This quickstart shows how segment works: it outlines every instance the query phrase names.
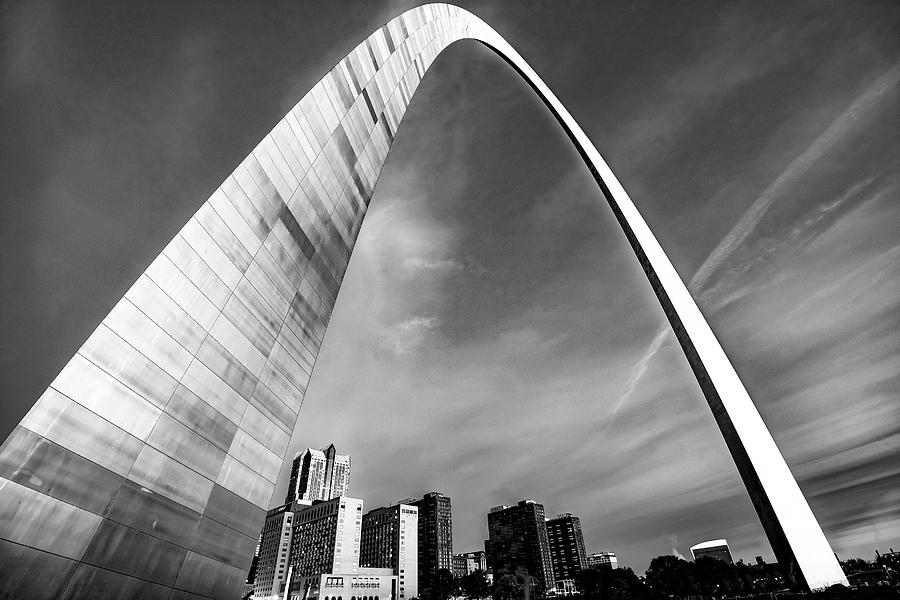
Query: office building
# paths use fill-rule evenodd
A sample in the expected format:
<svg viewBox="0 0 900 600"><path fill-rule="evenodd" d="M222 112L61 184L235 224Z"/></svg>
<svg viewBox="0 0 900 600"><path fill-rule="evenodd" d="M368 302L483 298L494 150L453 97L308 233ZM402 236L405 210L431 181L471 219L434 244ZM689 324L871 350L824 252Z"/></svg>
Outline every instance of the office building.
<svg viewBox="0 0 900 600"><path fill-rule="evenodd" d="M614 569L618 568L617 555L612 552L597 552L599 553L594 553L587 556L587 564L589 568L605 568Z"/></svg>
<svg viewBox="0 0 900 600"><path fill-rule="evenodd" d="M487 571L487 562L484 550L453 555L453 569L454 575L460 577L474 572L478 570Z"/></svg>
<svg viewBox="0 0 900 600"><path fill-rule="evenodd" d="M253 583L254 597L258 599L277 598L282 593L288 572L293 528L294 505L286 504L268 511L263 529L261 533L257 552L255 577Z"/></svg>
<svg viewBox="0 0 900 600"><path fill-rule="evenodd" d="M543 505L530 500L522 500L517 505L511 506L504 505L492 508L488 515L488 524L489 538L486 543L487 562L496 579L508 574L518 576L529 576L537 579L546 591L555 588L555 581Z"/></svg>
<svg viewBox="0 0 900 600"><path fill-rule="evenodd" d="M565 512L552 519L548 519L546 523L551 557L554 575L557 580L573 580L577 573L587 567L586 554L580 518Z"/></svg>
<svg viewBox="0 0 900 600"><path fill-rule="evenodd" d="M733 565L733 559L728 546L726 539L718 539L705 542L692 546L690 549L692 556L695 561L699 558L704 556L708 556Z"/></svg>
<svg viewBox="0 0 900 600"><path fill-rule="evenodd" d="M397 599L404 600L418 596L418 507L402 503L393 506L374 509L363 516L362 522L360 552L360 568L391 568L398 579Z"/></svg>
<svg viewBox="0 0 900 600"><path fill-rule="evenodd" d="M349 493L350 467L350 456L338 454L333 444L323 449L316 449L308 448L294 458L290 476L288 490L285 502L289 503L298 500L312 501L317 500L329 500Z"/></svg>
<svg viewBox="0 0 900 600"><path fill-rule="evenodd" d="M426 494L420 499L405 501L407 503L418 507L418 582L419 590L426 592L431 590L438 570L445 569L452 572L452 518L451 501L449 497L437 491L433 491Z"/></svg>
<svg viewBox="0 0 900 600"><path fill-rule="evenodd" d="M296 511L293 516L293 531L290 543L289 563L292 569L290 588L292 595L299 591L306 598L319 595L320 576L324 574L357 572L359 565L363 500L341 496L330 500L315 502L310 506Z"/></svg>
<svg viewBox="0 0 900 600"><path fill-rule="evenodd" d="M467 574L466 565L466 560L464 556L458 554L454 554L451 559L452 569L453 576L459 578L464 576Z"/></svg>

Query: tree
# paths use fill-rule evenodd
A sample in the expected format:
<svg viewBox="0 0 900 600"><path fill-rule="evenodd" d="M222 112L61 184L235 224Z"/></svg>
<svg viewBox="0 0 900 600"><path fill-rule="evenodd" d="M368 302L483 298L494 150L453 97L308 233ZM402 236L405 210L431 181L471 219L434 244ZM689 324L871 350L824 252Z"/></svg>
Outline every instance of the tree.
<svg viewBox="0 0 900 600"><path fill-rule="evenodd" d="M603 600L643 600L649 597L648 592L644 584L631 568L618 568L607 572L608 578L605 583Z"/></svg>
<svg viewBox="0 0 900 600"><path fill-rule="evenodd" d="M460 580L460 587L463 593L470 599L475 600L487 597L491 595L491 588L486 573L480 569L463 576Z"/></svg>
<svg viewBox="0 0 900 600"><path fill-rule="evenodd" d="M675 556L667 555L654 558L645 574L647 584L653 592L654 596L661 597L698 594L695 586L693 564Z"/></svg>
<svg viewBox="0 0 900 600"><path fill-rule="evenodd" d="M846 574L849 574L864 571L871 569L872 567L868 562L861 558L851 558L847 560L840 562L840 564Z"/></svg>
<svg viewBox="0 0 900 600"><path fill-rule="evenodd" d="M433 596L434 600L448 600L450 596L455 594L456 590L456 581L451 571L447 569L439 569L435 574L433 590Z"/></svg>
<svg viewBox="0 0 900 600"><path fill-rule="evenodd" d="M586 600L642 600L648 596L645 586L630 568L590 568L581 571L576 576L576 585L579 591Z"/></svg>
<svg viewBox="0 0 900 600"><path fill-rule="evenodd" d="M576 574L575 579L577 589L586 600L599 600L603 598L603 579L604 573L597 569L591 568L581 570Z"/></svg>
<svg viewBox="0 0 900 600"><path fill-rule="evenodd" d="M524 589L522 585L514 575L504 575L498 580L493 589L492 596L492 600L522 600L524 597Z"/></svg>

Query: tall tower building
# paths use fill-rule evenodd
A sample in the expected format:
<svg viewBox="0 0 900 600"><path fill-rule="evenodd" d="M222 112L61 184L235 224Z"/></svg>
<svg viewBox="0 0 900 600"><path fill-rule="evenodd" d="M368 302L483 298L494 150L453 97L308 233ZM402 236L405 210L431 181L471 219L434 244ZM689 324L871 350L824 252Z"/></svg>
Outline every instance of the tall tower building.
<svg viewBox="0 0 900 600"><path fill-rule="evenodd" d="M390 568L398 576L399 584L398 600L404 600L418 596L418 507L401 503L393 506L375 509L365 514L362 521L360 553L360 567L369 568Z"/></svg>
<svg viewBox="0 0 900 600"><path fill-rule="evenodd" d="M433 491L424 495L423 499L404 501L419 508L418 521L418 580L419 590L427 591L432 590L437 571L444 569L452 572L452 520L451 501L449 497L437 491Z"/></svg>
<svg viewBox="0 0 900 600"><path fill-rule="evenodd" d="M493 570L495 581L506 574L531 576L539 580L545 591L555 587L555 581L543 505L524 499L514 506L500 506L492 508L488 515L489 538L486 542L488 564Z"/></svg>
<svg viewBox="0 0 900 600"><path fill-rule="evenodd" d="M325 450L327 462L328 474L326 484L328 489L327 494L329 498L345 495L349 494L350 472L350 455L336 454L333 444Z"/></svg>
<svg viewBox="0 0 900 600"><path fill-rule="evenodd" d="M579 517L564 513L546 521L549 545L554 575L557 580L573 579L577 573L587 567L586 554L581 524Z"/></svg>
<svg viewBox="0 0 900 600"><path fill-rule="evenodd" d="M357 571L359 566L361 530L363 503L361 499L340 496L329 500L315 503L307 508L294 503L293 530L290 542L290 565L293 569L290 586L292 597L298 594L307 599L318 595L321 575L333 573L352 573Z"/></svg>
<svg viewBox="0 0 900 600"><path fill-rule="evenodd" d="M337 454L334 445L321 449L308 448L294 458L285 503L290 503L297 500L328 500L348 493L350 477L350 456Z"/></svg>
<svg viewBox="0 0 900 600"><path fill-rule="evenodd" d="M253 585L254 597L259 598L276 597L282 593L287 577L289 566L290 552L293 527L294 506L289 503L267 511L265 524L261 533L256 558L256 570Z"/></svg>

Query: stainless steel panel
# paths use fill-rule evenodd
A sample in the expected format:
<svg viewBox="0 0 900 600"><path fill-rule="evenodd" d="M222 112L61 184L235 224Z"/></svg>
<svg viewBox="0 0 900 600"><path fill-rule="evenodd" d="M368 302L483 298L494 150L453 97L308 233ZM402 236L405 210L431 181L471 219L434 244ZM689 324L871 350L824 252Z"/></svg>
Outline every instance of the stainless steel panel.
<svg viewBox="0 0 900 600"><path fill-rule="evenodd" d="M278 456L283 456L286 450L290 437L287 433L278 428L273 422L260 411L252 405L248 407L240 425L242 429L259 441Z"/></svg>
<svg viewBox="0 0 900 600"><path fill-rule="evenodd" d="M104 319L103 323L141 353L176 379L182 376L192 357L191 353L167 333L148 316L142 312L128 299L123 298ZM187 332L192 338L195 334L191 330Z"/></svg>
<svg viewBox="0 0 900 600"><path fill-rule="evenodd" d="M197 512L202 512L213 486L213 482L187 467L150 446L144 446L129 474L128 478Z"/></svg>
<svg viewBox="0 0 900 600"><path fill-rule="evenodd" d="M219 485L214 485L205 510L203 514L250 537L258 537L264 522L266 509L257 506Z"/></svg>
<svg viewBox="0 0 900 600"><path fill-rule="evenodd" d="M133 600L169 600L171 592L171 588L90 565L86 564L80 564L59 600L120 600L124 599Z"/></svg>
<svg viewBox="0 0 900 600"><path fill-rule="evenodd" d="M163 251L163 253L219 308L223 307L231 293L228 286L213 269L213 268L205 262L179 233Z"/></svg>
<svg viewBox="0 0 900 600"><path fill-rule="evenodd" d="M51 384L53 388L95 413L140 439L146 438L162 410L158 407L153 405L117 380L80 355L75 355Z"/></svg>
<svg viewBox="0 0 900 600"><path fill-rule="evenodd" d="M260 507L268 507L271 500L274 484L260 475L254 470L230 456L227 456L217 479L216 483L233 492L237 495Z"/></svg>
<svg viewBox="0 0 900 600"><path fill-rule="evenodd" d="M198 512L194 511L175 501L156 493L137 483L125 480L109 507L107 518L160 539L186 548L190 546L201 516Z"/></svg>
<svg viewBox="0 0 900 600"><path fill-rule="evenodd" d="M152 582L169 586L173 585L188 550L109 520L104 520L84 556L83 561L106 569L110 569L128 575L138 575Z"/></svg>
<svg viewBox="0 0 900 600"><path fill-rule="evenodd" d="M72 559L80 559L102 521L101 517L88 511L49 496L4 478L0 477L0 538L57 554Z"/></svg>
<svg viewBox="0 0 900 600"><path fill-rule="evenodd" d="M141 441L58 392L50 387L41 397L32 409L21 422L22 426L120 475L127 475L143 446Z"/></svg>
<svg viewBox="0 0 900 600"><path fill-rule="evenodd" d="M207 336L197 354L196 359L201 361L215 374L248 401L257 383L257 377L251 372L237 359L212 337Z"/></svg>
<svg viewBox="0 0 900 600"><path fill-rule="evenodd" d="M145 315L189 352L194 354L205 336L206 329L203 324L196 319L145 274L134 285L126 294L126 298ZM209 305L205 312L209 315L215 310L209 302L196 289L196 296L203 298ZM159 262L170 265L172 271L176 270L164 256ZM208 322L211 316L202 316L203 320ZM122 335L116 327L112 328Z"/></svg>
<svg viewBox="0 0 900 600"><path fill-rule="evenodd" d="M246 577L246 569L240 569L226 565L211 558L189 551L176 583L176 588L217 599L224 599L231 598L236 590L240 590Z"/></svg>
<svg viewBox="0 0 900 600"><path fill-rule="evenodd" d="M182 379L184 386L197 395L205 399L207 403L232 421L239 422L247 406L247 400L216 375L199 360L193 361Z"/></svg>
<svg viewBox="0 0 900 600"><path fill-rule="evenodd" d="M240 569L248 569L254 553L258 538L245 535L214 520L203 516L198 526L190 547L195 551L206 556Z"/></svg>
<svg viewBox="0 0 900 600"><path fill-rule="evenodd" d="M146 443L170 457L210 479L214 479L218 474L226 455L224 451L165 413L160 416Z"/></svg>
<svg viewBox="0 0 900 600"><path fill-rule="evenodd" d="M80 349L79 353L121 382L158 407L165 407L178 382L161 368L131 346L102 323Z"/></svg>
<svg viewBox="0 0 900 600"><path fill-rule="evenodd" d="M166 413L173 417L226 452L230 445L238 426L234 421L230 420L195 394L180 384L166 408Z"/></svg>
<svg viewBox="0 0 900 600"><path fill-rule="evenodd" d="M67 503L72 504L99 515L103 514L123 481L123 477L19 425L12 433L0 450L0 476ZM85 481L92 482L89 487L84 486Z"/></svg>
<svg viewBox="0 0 900 600"><path fill-rule="evenodd" d="M15 543L0 539L0 598L15 600L57 600L68 582L78 563L70 559Z"/></svg>
<svg viewBox="0 0 900 600"><path fill-rule="evenodd" d="M273 483L275 483L281 466L282 458L271 451L245 431L239 430L236 434L228 454Z"/></svg>

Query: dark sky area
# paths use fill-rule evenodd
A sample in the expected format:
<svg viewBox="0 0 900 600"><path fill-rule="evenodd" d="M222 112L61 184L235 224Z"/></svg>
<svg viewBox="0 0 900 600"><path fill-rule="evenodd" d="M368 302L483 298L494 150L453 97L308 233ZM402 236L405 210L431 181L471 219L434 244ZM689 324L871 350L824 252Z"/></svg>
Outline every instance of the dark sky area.
<svg viewBox="0 0 900 600"><path fill-rule="evenodd" d="M300 417L292 449L334 443L353 457L351 492L370 508L437 488L453 498L455 551L481 549L489 507L527 497L543 503L548 513L580 514L589 551L615 550L624 564L642 572L653 555L681 553L704 539L727 537L737 558L773 557L713 419L636 261L589 174L548 112L512 70L483 46L462 41L445 51L422 82L394 144L357 244ZM506 37L562 100L612 167L694 294L750 391L839 557L872 556L874 548L900 547L900 5L895 2L460 2ZM7 434L146 266L267 131L333 64L376 28L414 2L27 2L0 4L0 244L2 437Z"/></svg>

